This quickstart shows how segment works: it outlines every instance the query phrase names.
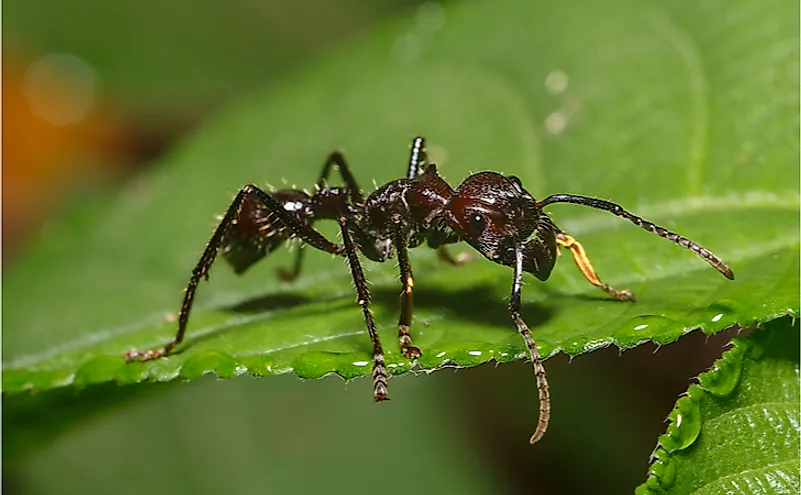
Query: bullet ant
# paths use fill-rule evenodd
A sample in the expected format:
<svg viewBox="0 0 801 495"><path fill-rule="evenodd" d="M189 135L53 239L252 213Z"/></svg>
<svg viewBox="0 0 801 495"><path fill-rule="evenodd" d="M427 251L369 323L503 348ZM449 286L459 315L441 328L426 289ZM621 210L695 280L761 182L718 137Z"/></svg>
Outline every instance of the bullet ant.
<svg viewBox="0 0 801 495"><path fill-rule="evenodd" d="M718 257L696 243L630 213L617 204L584 196L557 194L538 202L525 190L517 177L487 171L470 175L454 190L439 176L435 163L428 164L424 138L413 139L406 177L388 182L364 198L341 153L335 151L327 158L313 194L294 189L267 192L254 185L247 185L239 191L212 236L192 273L181 308L176 337L163 347L142 352L131 350L126 355L127 360L147 361L164 356L182 342L199 280L208 277L208 271L219 251L239 275L291 238L300 238L306 245L347 259L373 349L373 392L375 401L388 400L387 373L383 351L370 308L371 297L359 259L359 253L371 260L381 262L397 256L402 284L400 317L398 323L400 348L404 356L412 360L422 355L411 339L413 277L407 250L425 243L437 250L440 258L454 264L461 264L465 258L452 258L444 248L448 244L464 241L490 261L513 268L513 279L508 310L529 351L539 393L539 419L530 443L534 443L544 436L550 417L550 394L542 361L528 327L520 315L523 272L529 272L543 282L552 272L559 248L567 248L587 281L621 301L635 301L632 291L615 289L599 279L580 243L556 226L542 208L555 203L571 203L608 211L691 251L733 281L735 275ZM334 244L313 228L314 222L323 219L336 220L339 225L343 244ZM304 250L299 249L292 269L278 272L283 280L292 280L299 274ZM345 186L333 187L328 185L329 174L336 167Z"/></svg>

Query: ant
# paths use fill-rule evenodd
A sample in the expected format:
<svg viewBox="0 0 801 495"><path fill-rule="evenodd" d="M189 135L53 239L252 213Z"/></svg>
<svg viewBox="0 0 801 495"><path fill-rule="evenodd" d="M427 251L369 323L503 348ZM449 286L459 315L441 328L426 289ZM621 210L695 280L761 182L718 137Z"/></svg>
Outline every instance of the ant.
<svg viewBox="0 0 801 495"><path fill-rule="evenodd" d="M542 208L555 203L572 203L607 211L624 218L644 229L690 250L733 281L735 275L718 257L696 243L630 213L617 204L584 196L556 194L537 202L523 187L518 177L487 171L470 175L454 190L439 176L435 163L428 163L424 138L416 137L412 142L406 177L388 182L364 198L341 153L336 151L327 158L313 195L295 188L267 192L252 184L243 187L229 206L192 272L179 315L178 330L174 339L163 347L142 352L131 349L126 355L126 360L146 361L164 356L182 342L199 280L208 277L208 271L220 251L236 273L241 274L293 237L312 247L347 259L373 349L373 393L375 402L388 400L388 376L382 347L370 308L371 297L358 255L380 263L397 256L402 287L400 315L398 325L400 349L405 358L414 359L421 357L421 350L413 345L410 333L414 279L407 251L424 243L437 250L440 258L453 264L463 264L467 257L452 258L445 249L445 245L465 241L490 261L513 268L513 280L508 308L513 322L528 348L539 393L539 419L529 443L535 443L545 434L550 416L550 394L543 364L529 329L520 314L522 278L525 271L546 282L553 269L560 248L569 249L584 278L619 301L635 301L635 295L629 290L618 290L601 281L595 272L581 244L555 225ZM314 221L323 219L334 220L339 224L343 244L334 244L313 228ZM304 249L298 249L292 270L279 270L280 279L291 280L299 275ZM338 168L344 186L332 187L327 184L332 167Z"/></svg>

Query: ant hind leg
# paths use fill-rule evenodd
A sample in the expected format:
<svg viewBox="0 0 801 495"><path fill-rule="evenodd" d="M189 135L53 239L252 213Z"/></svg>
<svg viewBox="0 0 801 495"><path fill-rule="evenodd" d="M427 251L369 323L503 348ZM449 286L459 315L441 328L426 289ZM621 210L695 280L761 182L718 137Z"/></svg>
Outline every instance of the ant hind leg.
<svg viewBox="0 0 801 495"><path fill-rule="evenodd" d="M200 280L204 278L208 279L208 272L223 244L226 233L230 226L236 222L244 203L249 200L261 203L285 225L293 234L317 249L334 254L341 254L342 249L329 241L321 234L305 223L294 214L284 209L280 203L267 193L254 185L246 185L239 192L230 205L206 246L192 273L186 288L184 298L179 315L178 331L173 339L162 347L145 351L131 350L124 355L127 361L139 360L146 361L158 358L167 354L183 341L185 334L191 309Z"/></svg>

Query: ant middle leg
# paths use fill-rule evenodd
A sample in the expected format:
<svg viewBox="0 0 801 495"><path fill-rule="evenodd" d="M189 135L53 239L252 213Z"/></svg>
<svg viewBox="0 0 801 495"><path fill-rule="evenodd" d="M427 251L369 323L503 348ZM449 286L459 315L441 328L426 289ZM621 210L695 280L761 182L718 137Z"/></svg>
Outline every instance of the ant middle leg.
<svg viewBox="0 0 801 495"><path fill-rule="evenodd" d="M337 245L332 243L321 234L305 223L294 214L284 209L280 203L267 193L254 185L247 185L240 190L227 210L206 246L192 273L186 289L184 298L179 315L178 331L173 339L163 347L145 351L131 350L124 355L127 361L137 360L146 361L164 356L182 342L186 332L190 312L192 307L199 282L203 278L208 279L208 272L223 244L226 232L236 222L244 203L249 200L258 202L268 209L294 234L308 244L318 249L334 254L341 254L341 248Z"/></svg>
<svg viewBox="0 0 801 495"><path fill-rule="evenodd" d="M401 294L401 310L398 325L398 333L400 348L403 355L410 359L415 359L420 357L422 353L420 349L412 344L410 332L410 328L412 320L413 306L413 292L414 280L412 270L409 261L407 248L403 239L400 225L396 223L393 227L392 234L392 239L397 255L400 273L400 280L403 286Z"/></svg>
<svg viewBox="0 0 801 495"><path fill-rule="evenodd" d="M618 290L601 281L595 272L591 263L582 245L572 237L559 230L556 234L557 245L570 250L576 264L584 276L590 283L606 292L619 301L635 301L635 294L629 290Z"/></svg>
<svg viewBox="0 0 801 495"><path fill-rule="evenodd" d="M341 215L337 220L340 226L344 249L344 253L347 259L357 294L357 302L361 307L373 348L373 368L372 373L373 377L374 397L375 402L389 400L387 387L388 375L383 350L370 308L371 297L364 274L359 261L356 247L349 229L348 218Z"/></svg>

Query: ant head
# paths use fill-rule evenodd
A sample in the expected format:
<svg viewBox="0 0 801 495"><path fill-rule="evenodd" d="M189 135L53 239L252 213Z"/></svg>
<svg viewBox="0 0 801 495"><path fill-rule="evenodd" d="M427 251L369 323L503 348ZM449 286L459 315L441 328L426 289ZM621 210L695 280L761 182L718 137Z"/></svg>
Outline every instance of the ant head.
<svg viewBox="0 0 801 495"><path fill-rule="evenodd" d="M456 189L446 205L443 214L450 228L460 235L463 239L489 259L504 264L514 257L514 248L516 244L523 244L536 229L541 213L536 201L522 186L520 180L513 176L506 176L493 172L482 172L470 176Z"/></svg>

